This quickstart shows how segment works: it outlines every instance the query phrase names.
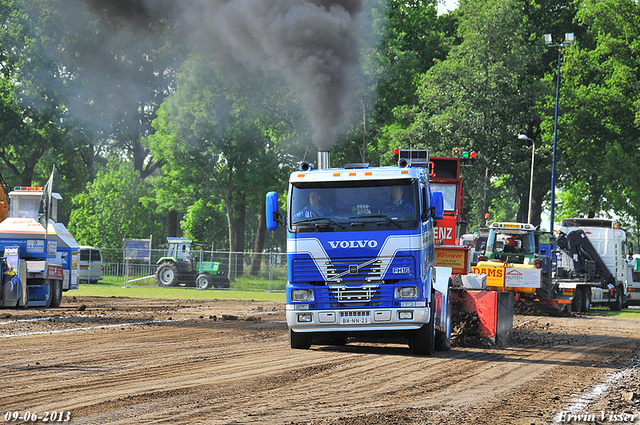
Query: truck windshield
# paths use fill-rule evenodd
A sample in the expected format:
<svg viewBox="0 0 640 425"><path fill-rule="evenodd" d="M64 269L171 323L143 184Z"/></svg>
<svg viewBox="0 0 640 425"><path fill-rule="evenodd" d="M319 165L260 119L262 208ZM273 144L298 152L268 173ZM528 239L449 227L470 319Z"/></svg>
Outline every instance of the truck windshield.
<svg viewBox="0 0 640 425"><path fill-rule="evenodd" d="M289 200L291 230L295 232L324 231L350 231L400 229L416 228L418 224L418 185L414 179L388 180L366 181L293 183Z"/></svg>
<svg viewBox="0 0 640 425"><path fill-rule="evenodd" d="M36 196L26 195L18 196L11 193L10 211L9 216L13 218L27 218L38 219L38 214L41 196Z"/></svg>
<svg viewBox="0 0 640 425"><path fill-rule="evenodd" d="M432 193L437 191L443 193L444 209L446 211L455 211L456 207L456 183L431 183L430 187Z"/></svg>
<svg viewBox="0 0 640 425"><path fill-rule="evenodd" d="M487 251L494 252L514 254L521 254L526 255L535 253L535 240L533 232L523 232L503 231L491 229L488 239L487 245Z"/></svg>

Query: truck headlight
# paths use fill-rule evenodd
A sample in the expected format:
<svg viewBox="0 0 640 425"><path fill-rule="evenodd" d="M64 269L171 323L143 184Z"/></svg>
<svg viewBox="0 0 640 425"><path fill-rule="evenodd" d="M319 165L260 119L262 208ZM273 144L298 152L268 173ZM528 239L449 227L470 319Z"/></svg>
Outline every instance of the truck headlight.
<svg viewBox="0 0 640 425"><path fill-rule="evenodd" d="M297 302L308 302L313 301L313 291L310 289L293 289L291 292L291 297L292 301Z"/></svg>
<svg viewBox="0 0 640 425"><path fill-rule="evenodd" d="M395 298L402 299L413 298L417 298L418 294L418 287L416 286L409 286L405 287L397 287L395 290Z"/></svg>

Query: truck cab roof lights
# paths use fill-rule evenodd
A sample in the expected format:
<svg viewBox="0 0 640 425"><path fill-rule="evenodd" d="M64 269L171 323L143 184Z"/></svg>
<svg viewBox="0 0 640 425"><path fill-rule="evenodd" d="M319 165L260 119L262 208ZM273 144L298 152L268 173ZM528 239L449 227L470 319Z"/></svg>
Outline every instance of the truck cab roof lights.
<svg viewBox="0 0 640 425"><path fill-rule="evenodd" d="M404 149L402 150L398 150L397 156L398 158L398 166L402 168L411 167L420 167L428 169L429 163L429 154L428 150L424 149ZM394 158L396 155L394 149Z"/></svg>
<svg viewBox="0 0 640 425"><path fill-rule="evenodd" d="M42 191L44 187L40 186L35 187L31 186L27 187L28 186L16 186L15 185L14 190L19 191L17 190L26 191Z"/></svg>
<svg viewBox="0 0 640 425"><path fill-rule="evenodd" d="M490 227L493 229L508 230L518 229L527 230L535 230L535 228L532 224L516 223L509 223L493 222Z"/></svg>

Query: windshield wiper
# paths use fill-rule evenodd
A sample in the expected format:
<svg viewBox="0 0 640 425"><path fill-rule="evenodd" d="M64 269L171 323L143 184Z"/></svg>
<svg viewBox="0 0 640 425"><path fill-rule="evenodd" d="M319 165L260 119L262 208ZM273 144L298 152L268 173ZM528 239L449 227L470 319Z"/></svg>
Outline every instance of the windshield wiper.
<svg viewBox="0 0 640 425"><path fill-rule="evenodd" d="M399 228L403 228L402 227L401 225L397 223L386 215L382 214L377 214L379 215L364 215L349 217L349 219L353 220L363 218L372 218L377 219L381 218L385 219L388 223L392 223L393 224Z"/></svg>
<svg viewBox="0 0 640 425"><path fill-rule="evenodd" d="M302 219L304 220L297 221L293 223L294 225L312 223L320 221L326 221L328 225L329 223L339 227L342 229L346 228L344 226L327 217L313 217L315 218Z"/></svg>

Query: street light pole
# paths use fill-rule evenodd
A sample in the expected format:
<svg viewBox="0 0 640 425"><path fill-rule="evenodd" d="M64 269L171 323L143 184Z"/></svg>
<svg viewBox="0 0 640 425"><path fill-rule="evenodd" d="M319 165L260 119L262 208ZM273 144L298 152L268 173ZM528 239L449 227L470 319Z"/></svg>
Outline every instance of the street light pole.
<svg viewBox="0 0 640 425"><path fill-rule="evenodd" d="M552 44L552 39L551 34L545 34L544 37L546 45L550 47L558 47L558 51L557 84L555 110L554 133L553 149L552 172L551 195L550 218L550 233L553 237L555 215L554 217L555 205L555 194L556 172L556 161L557 139L558 115L560 81L561 59L562 48L570 45L574 43L574 33L565 33L565 42L561 44Z"/></svg>
<svg viewBox="0 0 640 425"><path fill-rule="evenodd" d="M529 196L528 212L527 223L531 224L532 206L532 197L533 183L534 169L535 147L535 141L523 134L520 134L518 137L519 140L529 140L532 144L531 167L530 179Z"/></svg>

